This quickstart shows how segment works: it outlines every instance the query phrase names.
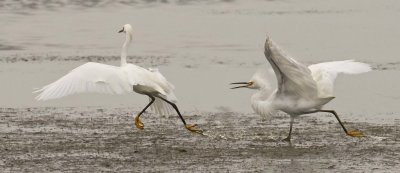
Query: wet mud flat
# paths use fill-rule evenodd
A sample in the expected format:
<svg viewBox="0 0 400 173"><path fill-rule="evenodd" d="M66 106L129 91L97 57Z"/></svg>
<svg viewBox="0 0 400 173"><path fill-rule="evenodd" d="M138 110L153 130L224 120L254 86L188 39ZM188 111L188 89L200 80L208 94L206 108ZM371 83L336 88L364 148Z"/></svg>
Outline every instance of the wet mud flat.
<svg viewBox="0 0 400 173"><path fill-rule="evenodd" d="M162 117L151 113L144 114L142 120L145 125L145 130L135 129L133 121L133 115L138 112L139 108L111 108L90 107L86 108L0 108L0 172L20 172L81 171L93 172L106 171L125 171L140 172L167 171L171 172L182 171L204 171L221 172L232 171L236 172L259 171L311 172L350 171L360 172L373 170L386 172L400 170L400 127L398 122L391 125L356 122L344 122L350 128L356 128L362 131L367 137L361 138L353 138L345 136L340 127L333 118L329 120L320 117L325 115L304 116L297 120L294 126L293 140L291 144L279 141L287 135L289 118L285 116L278 116L269 121L253 114L192 112L186 112L185 116L188 122L197 124L206 131L204 136L191 133L185 130L177 116Z"/></svg>

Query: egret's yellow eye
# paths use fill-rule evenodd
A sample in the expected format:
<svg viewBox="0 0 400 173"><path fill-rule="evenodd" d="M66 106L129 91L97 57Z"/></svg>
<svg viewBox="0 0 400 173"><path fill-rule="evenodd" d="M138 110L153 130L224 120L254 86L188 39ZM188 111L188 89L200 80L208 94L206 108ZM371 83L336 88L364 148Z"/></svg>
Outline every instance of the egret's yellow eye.
<svg viewBox="0 0 400 173"><path fill-rule="evenodd" d="M253 81L249 81L248 84L248 86L251 86L255 83Z"/></svg>

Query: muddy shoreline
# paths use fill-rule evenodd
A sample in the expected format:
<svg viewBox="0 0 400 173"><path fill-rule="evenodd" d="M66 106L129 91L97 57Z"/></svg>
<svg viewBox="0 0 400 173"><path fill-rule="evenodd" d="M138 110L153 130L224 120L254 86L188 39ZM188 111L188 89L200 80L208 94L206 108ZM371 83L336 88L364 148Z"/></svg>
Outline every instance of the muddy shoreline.
<svg viewBox="0 0 400 173"><path fill-rule="evenodd" d="M400 151L399 132L398 124L392 125L375 124L355 122L344 122L348 128L356 128L362 131L367 137L361 138L346 137L334 119L328 121L322 120L317 117L327 115L305 116L300 118L295 122L292 145L281 141L287 134L289 117L283 116L275 117L271 120L264 120L255 114L191 112L184 113L187 121L197 124L206 131L204 136L193 134L185 130L176 116L162 117L147 112L143 117L145 130L139 130L134 127L132 115L138 111L134 108L33 108L15 109L1 109L0 154L1 159L0 166L1 170L13 172L86 171L92 172L105 171L131 171L135 172L148 171L204 171L221 172L232 171L236 172L259 171L307 172L344 171L397 171L400 167L399 155Z"/></svg>

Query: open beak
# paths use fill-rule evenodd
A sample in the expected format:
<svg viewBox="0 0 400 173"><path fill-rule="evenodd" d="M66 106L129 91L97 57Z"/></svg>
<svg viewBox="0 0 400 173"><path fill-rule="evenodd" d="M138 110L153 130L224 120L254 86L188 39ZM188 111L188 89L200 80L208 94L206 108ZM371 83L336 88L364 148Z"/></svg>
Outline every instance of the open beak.
<svg viewBox="0 0 400 173"><path fill-rule="evenodd" d="M123 28L119 31L117 32L120 33L124 31L124 28Z"/></svg>
<svg viewBox="0 0 400 173"><path fill-rule="evenodd" d="M238 86L230 88L230 89L245 88L249 87L251 84L248 82L234 82L236 83L231 83L231 85L238 84L242 84L242 86Z"/></svg>

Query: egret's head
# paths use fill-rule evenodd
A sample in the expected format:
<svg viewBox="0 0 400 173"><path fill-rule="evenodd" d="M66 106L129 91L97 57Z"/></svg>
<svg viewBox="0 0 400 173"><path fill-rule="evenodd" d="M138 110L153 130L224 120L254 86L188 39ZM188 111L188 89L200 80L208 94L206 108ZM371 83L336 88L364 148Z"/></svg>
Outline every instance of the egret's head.
<svg viewBox="0 0 400 173"><path fill-rule="evenodd" d="M272 81L271 72L266 71L265 69L260 69L262 70L258 70L251 78L248 82L239 82L231 83L231 85L239 85L241 86L232 87L231 89L243 88L254 89L264 89L271 88L269 81Z"/></svg>
<svg viewBox="0 0 400 173"><path fill-rule="evenodd" d="M130 24L125 24L122 29L117 33L119 33L123 32L124 33L128 33L132 34L132 30L133 32L132 27Z"/></svg>

